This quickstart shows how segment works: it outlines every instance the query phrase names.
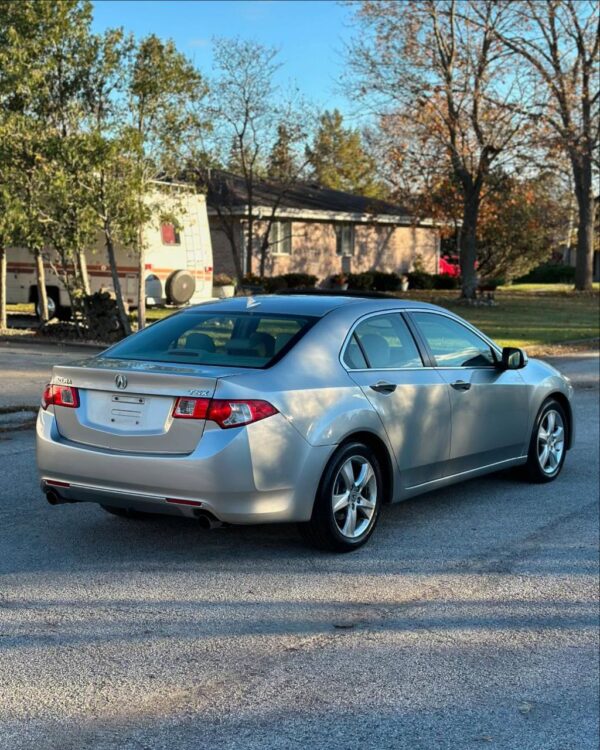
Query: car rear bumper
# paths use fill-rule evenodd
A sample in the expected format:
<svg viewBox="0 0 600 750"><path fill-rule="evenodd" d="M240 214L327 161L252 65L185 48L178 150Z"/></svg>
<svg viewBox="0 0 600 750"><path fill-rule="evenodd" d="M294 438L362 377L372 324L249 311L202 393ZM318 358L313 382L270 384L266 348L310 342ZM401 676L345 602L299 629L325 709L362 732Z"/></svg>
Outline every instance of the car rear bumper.
<svg viewBox="0 0 600 750"><path fill-rule="evenodd" d="M43 492L52 492L58 502L91 502L143 511L192 517L207 512L222 522L242 524L309 520L320 475L334 446L311 447L281 414L243 428L223 430L216 426L208 427L195 450L190 455L167 455L124 453L91 447L65 440L60 434L52 411L40 410L37 423L37 461Z"/></svg>

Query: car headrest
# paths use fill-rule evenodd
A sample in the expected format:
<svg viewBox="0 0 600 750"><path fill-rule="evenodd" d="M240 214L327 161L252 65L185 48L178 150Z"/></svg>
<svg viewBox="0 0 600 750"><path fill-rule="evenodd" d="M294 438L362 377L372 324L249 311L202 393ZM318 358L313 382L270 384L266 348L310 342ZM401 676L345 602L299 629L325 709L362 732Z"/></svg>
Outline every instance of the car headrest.
<svg viewBox="0 0 600 750"><path fill-rule="evenodd" d="M206 334L195 332L187 335L184 348L191 350L211 352L215 352L215 345L213 339Z"/></svg>
<svg viewBox="0 0 600 750"><path fill-rule="evenodd" d="M258 356L267 357L271 357L274 355L275 347L275 338L270 334L262 332L256 332L250 335L249 342L251 347L259 351L260 355Z"/></svg>

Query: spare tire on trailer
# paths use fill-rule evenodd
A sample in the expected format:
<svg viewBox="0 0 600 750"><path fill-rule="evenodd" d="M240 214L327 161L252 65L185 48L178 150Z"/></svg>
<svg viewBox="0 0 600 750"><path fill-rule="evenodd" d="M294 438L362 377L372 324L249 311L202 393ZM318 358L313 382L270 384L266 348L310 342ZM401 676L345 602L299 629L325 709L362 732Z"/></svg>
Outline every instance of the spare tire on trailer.
<svg viewBox="0 0 600 750"><path fill-rule="evenodd" d="M165 288L165 292L168 303L178 305L187 303L192 297L195 291L196 286L194 277L188 271L182 270L178 270L171 273L166 281Z"/></svg>

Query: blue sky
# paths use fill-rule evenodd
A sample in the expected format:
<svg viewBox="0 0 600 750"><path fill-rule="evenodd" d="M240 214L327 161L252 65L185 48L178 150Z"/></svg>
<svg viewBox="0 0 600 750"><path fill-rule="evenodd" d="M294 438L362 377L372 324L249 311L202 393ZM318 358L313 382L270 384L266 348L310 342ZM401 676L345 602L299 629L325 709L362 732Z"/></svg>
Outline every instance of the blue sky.
<svg viewBox="0 0 600 750"><path fill-rule="evenodd" d="M278 75L280 84L295 83L306 98L322 108L337 107L347 115L352 111L352 103L336 90L337 82L344 69L344 42L349 40L352 34L350 26L352 10L347 6L331 0L98 0L94 4L94 29L99 32L109 27L120 26L140 37L153 32L162 38L172 38L179 49L190 57L203 73L211 73L211 38L240 36L279 48L282 67Z"/></svg>

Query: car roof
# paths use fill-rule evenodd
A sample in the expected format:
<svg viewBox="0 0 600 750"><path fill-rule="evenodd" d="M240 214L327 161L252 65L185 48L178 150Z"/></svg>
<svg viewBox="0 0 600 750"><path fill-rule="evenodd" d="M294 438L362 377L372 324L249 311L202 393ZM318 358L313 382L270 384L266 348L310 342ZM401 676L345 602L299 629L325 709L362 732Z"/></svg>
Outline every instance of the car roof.
<svg viewBox="0 0 600 750"><path fill-rule="evenodd" d="M302 315L321 317L336 309L361 303L363 307L367 306L373 310L395 308L410 308L414 307L440 309L433 305L419 301L402 299L389 296L359 295L355 293L346 295L340 294L284 294L241 296L206 302L184 309L183 314L194 312L242 312L249 311L275 314Z"/></svg>

